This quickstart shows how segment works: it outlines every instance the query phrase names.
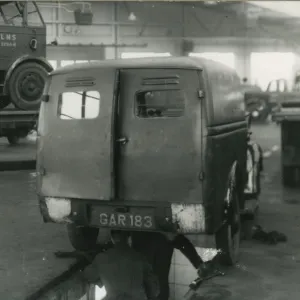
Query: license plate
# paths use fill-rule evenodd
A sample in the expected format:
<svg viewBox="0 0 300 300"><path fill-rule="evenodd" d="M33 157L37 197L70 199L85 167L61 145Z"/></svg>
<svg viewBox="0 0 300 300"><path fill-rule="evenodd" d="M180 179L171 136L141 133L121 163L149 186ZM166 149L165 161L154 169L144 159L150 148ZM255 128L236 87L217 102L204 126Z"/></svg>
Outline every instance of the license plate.
<svg viewBox="0 0 300 300"><path fill-rule="evenodd" d="M136 214L122 213L100 213L99 217L99 221L101 226L110 227L126 228L145 229L153 229L154 227L154 221L153 216L147 215Z"/></svg>

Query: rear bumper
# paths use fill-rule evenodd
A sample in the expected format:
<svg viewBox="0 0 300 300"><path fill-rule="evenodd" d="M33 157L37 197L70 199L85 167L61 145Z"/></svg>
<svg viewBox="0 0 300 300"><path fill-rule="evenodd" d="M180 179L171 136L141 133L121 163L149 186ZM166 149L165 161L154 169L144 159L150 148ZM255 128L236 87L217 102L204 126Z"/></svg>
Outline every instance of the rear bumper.
<svg viewBox="0 0 300 300"><path fill-rule="evenodd" d="M148 203L133 201L126 201L126 205L122 202L94 201L71 199L67 199L70 203L70 207L65 203L66 199L57 199L51 204L43 197L39 197L40 209L42 215L45 222L64 223L72 223L81 226L86 226L102 228L114 228L130 230L137 230L181 233L186 234L197 234L206 232L206 228L205 213L203 204L197 204L161 203Z"/></svg>

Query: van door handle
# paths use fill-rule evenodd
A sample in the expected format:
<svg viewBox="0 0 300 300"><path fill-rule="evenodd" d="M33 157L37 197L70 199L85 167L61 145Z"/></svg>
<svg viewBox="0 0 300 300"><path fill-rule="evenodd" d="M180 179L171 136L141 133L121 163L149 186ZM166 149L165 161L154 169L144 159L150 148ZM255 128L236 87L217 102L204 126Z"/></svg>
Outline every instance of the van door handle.
<svg viewBox="0 0 300 300"><path fill-rule="evenodd" d="M129 140L125 137L122 137L118 139L117 138L116 142L121 143L123 145L125 145L128 141Z"/></svg>

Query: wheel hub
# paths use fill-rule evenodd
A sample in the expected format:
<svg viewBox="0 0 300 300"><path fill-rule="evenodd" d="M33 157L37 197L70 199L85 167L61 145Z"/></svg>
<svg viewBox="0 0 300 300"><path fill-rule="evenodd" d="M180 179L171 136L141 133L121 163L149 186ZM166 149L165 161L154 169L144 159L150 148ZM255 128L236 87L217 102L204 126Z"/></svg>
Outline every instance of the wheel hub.
<svg viewBox="0 0 300 300"><path fill-rule="evenodd" d="M21 78L20 79L18 87L20 95L27 101L36 101L41 97L43 90L44 85L44 81L42 77L39 74L30 72L26 74Z"/></svg>

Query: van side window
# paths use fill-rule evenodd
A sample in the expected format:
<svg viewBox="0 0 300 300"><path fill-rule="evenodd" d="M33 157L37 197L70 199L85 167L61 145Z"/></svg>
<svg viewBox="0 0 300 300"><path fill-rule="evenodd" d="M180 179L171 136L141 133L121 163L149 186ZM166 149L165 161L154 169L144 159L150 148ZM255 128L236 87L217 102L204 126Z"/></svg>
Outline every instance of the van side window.
<svg viewBox="0 0 300 300"><path fill-rule="evenodd" d="M137 117L144 118L148 118L171 117L179 117L184 115L185 101L185 96L183 91L176 89L172 90L167 90L145 91L139 92L136 94L135 113Z"/></svg>
<svg viewBox="0 0 300 300"><path fill-rule="evenodd" d="M96 118L99 114L100 108L100 93L97 91L80 91L76 92L65 92L59 95L58 110L58 116L62 119L66 120L75 119L92 119Z"/></svg>

